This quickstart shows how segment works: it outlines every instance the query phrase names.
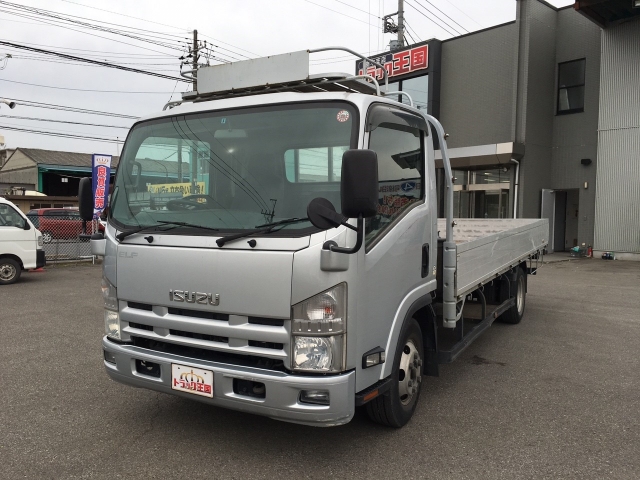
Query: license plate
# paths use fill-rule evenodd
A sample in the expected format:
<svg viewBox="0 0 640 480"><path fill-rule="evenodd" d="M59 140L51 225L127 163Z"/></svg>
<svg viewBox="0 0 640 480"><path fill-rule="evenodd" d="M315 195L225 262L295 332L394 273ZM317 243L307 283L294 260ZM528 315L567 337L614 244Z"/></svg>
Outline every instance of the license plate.
<svg viewBox="0 0 640 480"><path fill-rule="evenodd" d="M172 364L172 376L171 385L172 389L192 394L213 398L213 373L212 371L176 364Z"/></svg>

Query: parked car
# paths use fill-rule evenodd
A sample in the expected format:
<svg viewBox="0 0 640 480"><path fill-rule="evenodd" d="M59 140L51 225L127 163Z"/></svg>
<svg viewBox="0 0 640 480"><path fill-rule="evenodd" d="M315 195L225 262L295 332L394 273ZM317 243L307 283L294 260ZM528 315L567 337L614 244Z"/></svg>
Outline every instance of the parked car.
<svg viewBox="0 0 640 480"><path fill-rule="evenodd" d="M45 254L42 248L42 236L32 223L15 205L0 196L0 285L15 283L19 278L23 270L39 268L45 265Z"/></svg>
<svg viewBox="0 0 640 480"><path fill-rule="evenodd" d="M43 208L31 210L26 215L31 221L42 233L44 243L47 244L53 241L53 239L77 239L82 232L82 221L77 208ZM87 222L87 234L93 234L93 222ZM98 231L103 231L104 227L99 222L98 227Z"/></svg>

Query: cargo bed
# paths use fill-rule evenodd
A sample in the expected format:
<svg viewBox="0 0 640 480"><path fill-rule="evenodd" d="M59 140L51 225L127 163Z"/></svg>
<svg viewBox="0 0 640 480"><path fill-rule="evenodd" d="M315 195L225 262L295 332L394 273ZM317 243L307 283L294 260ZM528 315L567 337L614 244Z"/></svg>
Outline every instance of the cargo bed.
<svg viewBox="0 0 640 480"><path fill-rule="evenodd" d="M455 296L459 299L513 267L542 251L548 241L549 228L547 219L455 219L454 238L457 252L456 259ZM440 289L442 284L442 241L438 246L438 283ZM439 238L443 236L446 228L446 219L438 219Z"/></svg>

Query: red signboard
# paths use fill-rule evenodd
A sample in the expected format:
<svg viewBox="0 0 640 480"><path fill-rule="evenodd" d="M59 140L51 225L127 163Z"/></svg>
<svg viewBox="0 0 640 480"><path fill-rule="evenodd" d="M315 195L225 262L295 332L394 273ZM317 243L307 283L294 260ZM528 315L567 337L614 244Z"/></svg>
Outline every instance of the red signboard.
<svg viewBox="0 0 640 480"><path fill-rule="evenodd" d="M395 77L421 70L427 69L429 65L428 50L428 45L423 45L405 50L394 52L384 54L378 57L372 57L372 60L384 65L389 78ZM357 71L359 75L367 74L373 76L381 81L384 77L382 68L369 64L365 71L363 66L364 60L357 61Z"/></svg>

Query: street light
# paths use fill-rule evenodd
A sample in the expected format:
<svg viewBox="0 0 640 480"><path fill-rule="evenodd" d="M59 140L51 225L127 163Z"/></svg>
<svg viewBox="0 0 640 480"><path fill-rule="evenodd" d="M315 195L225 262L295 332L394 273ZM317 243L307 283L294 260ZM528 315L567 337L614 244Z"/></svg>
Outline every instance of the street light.
<svg viewBox="0 0 640 480"><path fill-rule="evenodd" d="M0 99L0 103L3 103L9 106L10 109L14 109L16 106L17 105L16 102L11 101L4 99Z"/></svg>

